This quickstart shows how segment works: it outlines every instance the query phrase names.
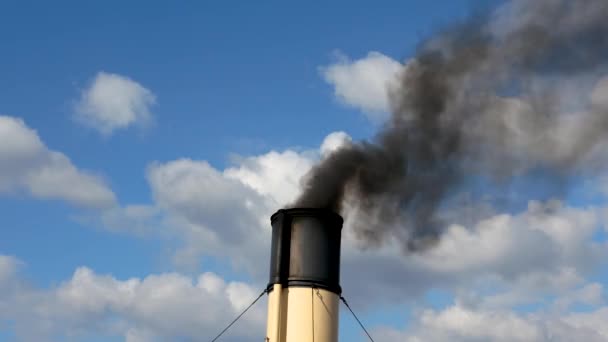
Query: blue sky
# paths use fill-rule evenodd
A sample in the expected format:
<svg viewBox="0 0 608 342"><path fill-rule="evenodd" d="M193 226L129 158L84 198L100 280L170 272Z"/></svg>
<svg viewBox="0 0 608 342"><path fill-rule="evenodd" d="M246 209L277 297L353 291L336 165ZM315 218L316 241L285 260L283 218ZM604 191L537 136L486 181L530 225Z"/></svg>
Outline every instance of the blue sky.
<svg viewBox="0 0 608 342"><path fill-rule="evenodd" d="M439 2L411 0L376 3L359 1L295 4L280 2L206 2L154 3L139 1L85 3L81 1L41 2L4 1L0 6L0 140L0 163L0 282L0 341L155 341L208 339L265 285L267 266L267 216L297 194L298 178L332 147L351 137L354 141L371 137L386 117L386 99L377 97L372 80L386 81L414 52L418 44L441 27L503 1L458 0ZM592 180L593 195L576 192L570 200L556 203L530 189L514 208L501 208L465 227L455 227L446 234L450 242L427 255L405 258L391 243L379 250L359 249L355 238L345 236L343 287L379 339L387 341L418 337L432 341L502 341L493 331L469 336L453 327L452 319L472 329L508 323L524 332L520 340L536 340L558 325L564 331L582 330L590 340L608 337L594 322L608 317L604 288L607 281L601 271L607 251L603 221L607 212L601 194L608 189L602 176ZM264 332L265 302L233 334L234 341L247 337L248 329ZM364 340L356 324L343 309L342 341ZM156 303L148 288L165 288L168 296ZM555 299L529 310L520 308L547 296ZM362 275L352 270L369 273L370 284L359 284ZM467 250L461 261L449 257ZM430 337L424 330L441 331ZM104 131L101 120L111 125Z"/></svg>
<svg viewBox="0 0 608 342"><path fill-rule="evenodd" d="M318 67L332 62L332 55L337 49L356 59L375 49L399 60L408 56L421 38L434 31L438 23L451 21L472 9L468 1L454 1L448 6L419 1L400 3L395 2L383 8L340 3L300 7L278 3L254 4L232 3L209 5L193 3L175 6L112 2L85 5L80 2L28 6L17 2L3 3L1 37L5 51L0 58L2 113L20 117L39 134L48 147L65 153L79 167L101 173L123 203L149 203L150 190L143 176L148 163L185 157L206 160L218 168L226 166L232 153L247 155L263 153L271 149L305 148L317 145L329 133L342 129L355 138L368 137L374 129L362 114L336 103L330 88L319 75ZM4 252L25 257L33 276L43 282L61 279L82 263L126 276L165 267L159 264L158 245L151 241L133 241L82 227L68 218L76 212L62 203L33 201L18 195L2 197L6 226L19 225L7 232L11 238L5 240ZM108 139L74 123L73 105L99 70L130 77L154 92L158 102L153 108L154 124L149 129L120 131ZM129 269L122 270L122 263L75 250L73 257L61 262L47 264L52 256L71 252L74 242L93 240L99 245L112 246L121 256L135 245L142 250L125 260L138 259ZM47 242L49 230L60 239L42 250L31 247L36 241ZM35 219L26 213L37 212Z"/></svg>

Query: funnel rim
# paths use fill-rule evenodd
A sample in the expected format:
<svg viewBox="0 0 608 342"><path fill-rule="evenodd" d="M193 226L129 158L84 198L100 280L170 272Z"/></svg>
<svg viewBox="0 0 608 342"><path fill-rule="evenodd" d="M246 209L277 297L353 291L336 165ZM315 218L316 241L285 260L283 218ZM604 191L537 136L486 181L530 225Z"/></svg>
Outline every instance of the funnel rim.
<svg viewBox="0 0 608 342"><path fill-rule="evenodd" d="M342 216L331 209L323 208L294 207L292 208L280 209L276 212L270 217L271 223L275 221L279 216L280 214L284 214L288 216L295 217L301 216L310 217L325 217L336 221L341 229L344 221Z"/></svg>

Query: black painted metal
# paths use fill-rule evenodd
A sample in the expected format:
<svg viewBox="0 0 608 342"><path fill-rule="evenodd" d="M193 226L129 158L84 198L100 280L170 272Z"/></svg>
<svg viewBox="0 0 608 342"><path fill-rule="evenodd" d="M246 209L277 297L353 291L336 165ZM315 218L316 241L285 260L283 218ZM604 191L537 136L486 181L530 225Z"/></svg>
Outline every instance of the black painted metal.
<svg viewBox="0 0 608 342"><path fill-rule="evenodd" d="M308 287L323 288L336 293L341 294L340 279L340 251L341 229L344 221L341 216L330 210L309 208L281 209L271 216L272 232L270 275L268 290L272 290L273 284L279 283L286 287Z"/></svg>

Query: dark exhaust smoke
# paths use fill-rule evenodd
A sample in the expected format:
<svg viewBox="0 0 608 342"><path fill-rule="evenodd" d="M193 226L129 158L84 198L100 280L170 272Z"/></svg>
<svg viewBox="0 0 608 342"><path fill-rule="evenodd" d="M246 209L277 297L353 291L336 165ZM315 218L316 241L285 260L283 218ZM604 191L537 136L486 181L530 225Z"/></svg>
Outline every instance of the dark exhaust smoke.
<svg viewBox="0 0 608 342"><path fill-rule="evenodd" d="M590 169L588 161L608 134L608 81L603 80L608 64L608 0L521 0L509 2L493 12L475 17L446 29L420 45L416 54L403 68L396 87L388 89L392 110L391 118L372 140L352 143L342 147L320 161L305 178L303 191L293 206L331 209L351 216L356 231L365 242L379 243L388 238L399 238L407 251L416 251L432 245L440 238L443 225L439 212L443 205L473 177L484 177L500 183L534 170L544 176L565 179L582 170Z"/></svg>

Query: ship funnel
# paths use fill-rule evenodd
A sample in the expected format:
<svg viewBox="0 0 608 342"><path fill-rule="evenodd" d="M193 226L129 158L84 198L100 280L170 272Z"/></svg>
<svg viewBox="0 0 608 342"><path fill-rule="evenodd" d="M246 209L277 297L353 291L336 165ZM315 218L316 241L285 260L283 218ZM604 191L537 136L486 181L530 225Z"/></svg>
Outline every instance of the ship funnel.
<svg viewBox="0 0 608 342"><path fill-rule="evenodd" d="M340 244L343 221L341 216L331 210L307 208L281 209L271 217L272 231L270 270L267 330L266 342L338 342L339 303L341 291L340 282Z"/></svg>

